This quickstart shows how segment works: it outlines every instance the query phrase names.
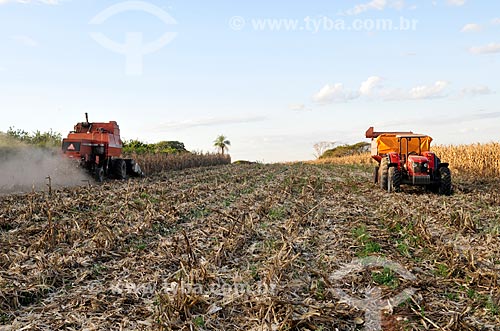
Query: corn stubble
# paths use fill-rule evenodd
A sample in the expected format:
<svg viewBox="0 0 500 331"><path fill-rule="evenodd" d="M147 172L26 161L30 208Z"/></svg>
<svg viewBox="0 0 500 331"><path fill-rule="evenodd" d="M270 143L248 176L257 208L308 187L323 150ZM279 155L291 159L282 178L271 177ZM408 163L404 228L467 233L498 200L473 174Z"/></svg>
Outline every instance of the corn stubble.
<svg viewBox="0 0 500 331"><path fill-rule="evenodd" d="M380 286L384 298L394 297L407 287L417 288L415 296L383 315L382 323L385 330L426 330L431 329L460 330L495 329L500 325L498 276L500 271L500 190L496 181L477 185L465 180L459 183L453 196L445 197L415 190L407 193L388 194L374 188L370 182L370 170L368 166L295 164L291 165L234 165L184 170L126 182L110 182L100 186L55 190L50 197L44 192L0 197L0 330L73 330L359 330L364 322L364 313L336 297L334 289L341 289L353 297L363 298L367 287ZM382 256L402 265L417 278L410 281L377 267L346 275L342 281L332 280L330 276L352 260L364 256Z"/></svg>

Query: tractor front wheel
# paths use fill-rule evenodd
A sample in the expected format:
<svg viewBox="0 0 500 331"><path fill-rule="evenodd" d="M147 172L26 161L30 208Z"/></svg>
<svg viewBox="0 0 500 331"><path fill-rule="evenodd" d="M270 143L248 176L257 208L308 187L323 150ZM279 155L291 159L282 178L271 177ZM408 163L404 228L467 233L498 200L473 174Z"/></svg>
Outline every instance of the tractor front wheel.
<svg viewBox="0 0 500 331"><path fill-rule="evenodd" d="M379 185L382 190L387 190L388 188L388 177L389 165L389 161L387 158L383 158L381 161L379 169L378 180Z"/></svg>
<svg viewBox="0 0 500 331"><path fill-rule="evenodd" d="M388 186L387 188L389 193L392 192L400 192L401 179L401 175L400 172L397 167L390 167L388 173Z"/></svg>
<svg viewBox="0 0 500 331"><path fill-rule="evenodd" d="M439 194L450 196L452 192L452 187L451 172L448 167L444 167L439 169L440 178L439 189Z"/></svg>
<svg viewBox="0 0 500 331"><path fill-rule="evenodd" d="M373 180L374 184L377 184L379 180L379 168L377 165L374 169L373 176Z"/></svg>

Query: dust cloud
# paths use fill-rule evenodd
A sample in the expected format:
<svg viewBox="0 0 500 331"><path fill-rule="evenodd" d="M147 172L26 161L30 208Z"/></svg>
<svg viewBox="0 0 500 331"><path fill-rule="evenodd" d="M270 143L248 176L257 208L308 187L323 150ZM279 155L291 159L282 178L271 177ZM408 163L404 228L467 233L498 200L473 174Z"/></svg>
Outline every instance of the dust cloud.
<svg viewBox="0 0 500 331"><path fill-rule="evenodd" d="M73 160L66 159L59 150L55 149L37 148L6 140L5 137L0 137L0 194L31 192L34 189L38 191L47 189L50 177L52 188L79 186L88 184L91 179L82 169L79 169Z"/></svg>

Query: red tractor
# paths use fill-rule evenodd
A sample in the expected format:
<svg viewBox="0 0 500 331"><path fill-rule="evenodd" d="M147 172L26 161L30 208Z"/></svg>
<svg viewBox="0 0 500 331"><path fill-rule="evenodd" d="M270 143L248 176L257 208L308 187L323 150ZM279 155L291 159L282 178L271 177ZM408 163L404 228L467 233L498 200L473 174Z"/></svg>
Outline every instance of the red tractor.
<svg viewBox="0 0 500 331"><path fill-rule="evenodd" d="M88 120L88 114L85 112L86 121L75 125L74 130L69 133L67 138L63 139L62 148L63 153L69 158L78 160L81 166L90 172L95 178L97 182L103 182L105 177L120 179L124 179L128 176L136 177L143 176L143 172L137 163L132 159L125 159L121 157L123 145L120 136L120 130L118 124L114 121L106 123L90 123Z"/></svg>
<svg viewBox="0 0 500 331"><path fill-rule="evenodd" d="M449 163L442 163L438 157L430 150L430 145L433 139L427 135L415 134L412 132L374 132L374 128L372 127L366 131L366 138L372 138L371 155L379 164L374 171L374 182L380 185L381 189L391 192L399 192L401 184L424 186L434 192L446 195L450 195L452 191L451 173L448 167Z"/></svg>

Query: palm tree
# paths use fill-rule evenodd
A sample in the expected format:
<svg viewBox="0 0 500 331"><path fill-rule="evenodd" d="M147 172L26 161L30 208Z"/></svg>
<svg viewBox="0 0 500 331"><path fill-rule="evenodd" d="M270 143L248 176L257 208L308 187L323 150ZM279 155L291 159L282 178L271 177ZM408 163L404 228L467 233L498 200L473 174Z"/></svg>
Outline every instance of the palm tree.
<svg viewBox="0 0 500 331"><path fill-rule="evenodd" d="M223 135L219 135L215 140L214 142L214 146L221 150L221 152L224 156L224 151L228 149L228 146L232 145L231 144L229 140Z"/></svg>

